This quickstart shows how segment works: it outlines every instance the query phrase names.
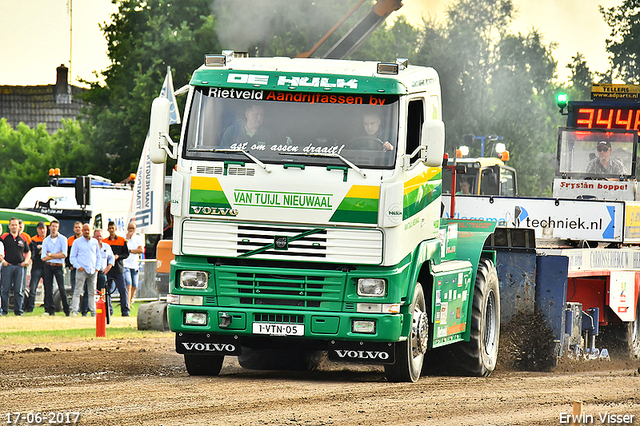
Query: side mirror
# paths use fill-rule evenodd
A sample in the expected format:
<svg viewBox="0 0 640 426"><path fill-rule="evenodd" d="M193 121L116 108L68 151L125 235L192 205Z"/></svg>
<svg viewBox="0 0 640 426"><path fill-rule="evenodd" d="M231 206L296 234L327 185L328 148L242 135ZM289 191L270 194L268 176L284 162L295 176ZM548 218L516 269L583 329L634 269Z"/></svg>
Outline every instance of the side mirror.
<svg viewBox="0 0 640 426"><path fill-rule="evenodd" d="M445 137L445 128L444 123L440 120L424 121L422 132L422 138L421 145L427 147L426 158L424 162L429 166L434 167L442 165L444 151Z"/></svg>
<svg viewBox="0 0 640 426"><path fill-rule="evenodd" d="M153 163L160 164L166 162L167 156L167 151L169 148L167 138L169 130L170 110L170 100L160 97L155 99L152 104L149 134L149 151L150 159Z"/></svg>

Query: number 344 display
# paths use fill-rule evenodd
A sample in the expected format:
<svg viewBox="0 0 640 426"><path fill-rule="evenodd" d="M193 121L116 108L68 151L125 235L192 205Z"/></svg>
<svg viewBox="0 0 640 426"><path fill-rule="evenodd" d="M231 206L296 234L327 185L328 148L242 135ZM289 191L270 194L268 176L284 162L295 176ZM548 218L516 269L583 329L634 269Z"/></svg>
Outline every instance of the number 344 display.
<svg viewBox="0 0 640 426"><path fill-rule="evenodd" d="M74 424L78 422L80 417L80 412L5 412L4 417L6 420L0 423L9 424Z"/></svg>

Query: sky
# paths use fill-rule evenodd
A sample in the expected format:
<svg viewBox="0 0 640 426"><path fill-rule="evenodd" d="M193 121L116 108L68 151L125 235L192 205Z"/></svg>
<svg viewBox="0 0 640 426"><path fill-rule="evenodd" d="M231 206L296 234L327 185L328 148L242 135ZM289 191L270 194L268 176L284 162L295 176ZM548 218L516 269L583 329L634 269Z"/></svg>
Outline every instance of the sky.
<svg viewBox="0 0 640 426"><path fill-rule="evenodd" d="M57 66L64 64L70 68L70 83L80 86L79 79L96 81L95 72L104 70L110 65L106 55L107 45L99 26L110 20L110 14L117 10L110 0L0 0L0 85L42 85L55 84ZM566 66L577 52L583 53L592 71L605 71L608 67L605 40L610 34L610 29L604 22L598 10L598 4L607 8L621 5L623 0L512 0L520 12L510 31L526 33L534 27L544 36L543 43L558 42L559 46L554 52L554 57L558 62L558 74L561 81L566 81L569 75ZM444 10L451 0L403 0L404 6L395 14L404 14L410 23L417 25L422 22L421 17L430 15L441 22L445 17ZM69 2L72 6L72 38L70 38L70 25Z"/></svg>

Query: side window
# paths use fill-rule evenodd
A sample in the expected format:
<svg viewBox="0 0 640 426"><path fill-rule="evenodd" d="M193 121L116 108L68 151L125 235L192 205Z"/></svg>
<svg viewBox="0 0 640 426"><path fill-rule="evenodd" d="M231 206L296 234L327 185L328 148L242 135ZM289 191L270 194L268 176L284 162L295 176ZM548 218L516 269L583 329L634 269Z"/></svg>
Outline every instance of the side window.
<svg viewBox="0 0 640 426"><path fill-rule="evenodd" d="M417 99L409 101L408 112L407 131L406 150L406 154L410 155L419 147L421 139L422 128L424 121L424 99ZM411 159L411 165L421 158L420 155L417 155Z"/></svg>
<svg viewBox="0 0 640 426"><path fill-rule="evenodd" d="M99 229L103 229L102 216L101 212L100 214L97 214L94 219L94 224L93 228L94 230Z"/></svg>
<svg viewBox="0 0 640 426"><path fill-rule="evenodd" d="M505 169L501 169L500 182L500 195L505 196L516 196L515 180L515 176L512 170Z"/></svg>
<svg viewBox="0 0 640 426"><path fill-rule="evenodd" d="M481 178L481 182L480 195L498 195L499 169L498 167L490 167L482 171Z"/></svg>

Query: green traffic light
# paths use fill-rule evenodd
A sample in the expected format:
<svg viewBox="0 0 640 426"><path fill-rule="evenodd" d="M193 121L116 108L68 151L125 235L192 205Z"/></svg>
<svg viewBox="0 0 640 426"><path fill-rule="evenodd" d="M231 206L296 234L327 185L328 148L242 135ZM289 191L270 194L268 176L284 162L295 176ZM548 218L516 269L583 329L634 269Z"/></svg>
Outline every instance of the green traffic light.
<svg viewBox="0 0 640 426"><path fill-rule="evenodd" d="M568 98L566 94L564 93L559 93L557 96L557 103L558 107L562 110L567 106L567 102Z"/></svg>

